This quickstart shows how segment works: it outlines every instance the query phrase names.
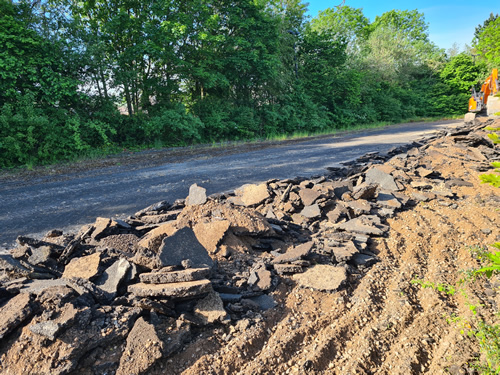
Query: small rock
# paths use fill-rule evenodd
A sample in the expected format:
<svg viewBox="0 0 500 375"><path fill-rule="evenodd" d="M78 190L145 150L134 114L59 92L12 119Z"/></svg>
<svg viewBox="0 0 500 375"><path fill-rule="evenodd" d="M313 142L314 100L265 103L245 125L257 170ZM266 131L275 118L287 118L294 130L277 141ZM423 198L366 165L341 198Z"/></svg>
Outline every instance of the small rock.
<svg viewBox="0 0 500 375"><path fill-rule="evenodd" d="M374 264L378 261L376 257L364 254L355 254L352 259L353 263L357 266L369 267Z"/></svg>
<svg viewBox="0 0 500 375"><path fill-rule="evenodd" d="M206 189L197 185L198 184L193 184L192 186L191 184L189 191L189 195L186 199L186 205L201 205L205 203L206 203L207 199L206 193Z"/></svg>
<svg viewBox="0 0 500 375"><path fill-rule="evenodd" d="M421 167L419 168L417 168L416 172L417 172L419 176L423 178L427 178L431 176L435 177L438 173L435 172L435 171Z"/></svg>
<svg viewBox="0 0 500 375"><path fill-rule="evenodd" d="M412 197L416 200L420 202L427 202L432 200L436 198L435 194L431 193L418 193L414 192L413 194L412 192Z"/></svg>
<svg viewBox="0 0 500 375"><path fill-rule="evenodd" d="M375 184L362 183L361 185L355 187L352 193L352 197L357 200L360 199L369 200L374 198L379 185Z"/></svg>
<svg viewBox="0 0 500 375"><path fill-rule="evenodd" d="M372 207L370 203L370 202L367 201L362 199L359 199L359 200L347 202L346 205L351 211L355 215L353 216L357 216L370 213Z"/></svg>
<svg viewBox="0 0 500 375"><path fill-rule="evenodd" d="M425 190L432 189L433 187L433 185L428 182L424 181L412 181L410 184L413 188L421 190Z"/></svg>
<svg viewBox="0 0 500 375"><path fill-rule="evenodd" d="M251 301L257 304L260 309L265 311L266 310L273 308L277 306L277 304L273 298L272 296L266 294L259 296L250 298Z"/></svg>
<svg viewBox="0 0 500 375"><path fill-rule="evenodd" d="M219 293L219 295L221 299L224 303L236 303L242 300L242 296L241 294L227 293Z"/></svg>
<svg viewBox="0 0 500 375"><path fill-rule="evenodd" d="M60 330L60 326L56 323L52 321L46 321L29 326L30 331L34 333L45 337L52 341L55 340L56 336Z"/></svg>
<svg viewBox="0 0 500 375"><path fill-rule="evenodd" d="M472 187L475 185L470 182L460 179L451 179L445 182L445 187L449 189L452 187L458 186L461 187Z"/></svg>
<svg viewBox="0 0 500 375"><path fill-rule="evenodd" d="M332 252L335 258L335 259L338 263L343 262L350 260L353 256L359 253L359 251L351 240L339 246L327 248L329 252Z"/></svg>
<svg viewBox="0 0 500 375"><path fill-rule="evenodd" d="M343 194L348 192L352 192L353 188L353 184L352 181L348 181L344 180L345 181L336 181L331 183L331 187L333 190L335 196L340 200Z"/></svg>
<svg viewBox="0 0 500 375"><path fill-rule="evenodd" d="M272 285L272 277L271 272L265 269L259 268L261 269L251 271L250 276L248 280L248 284L255 287L256 290L260 290L264 291L270 289Z"/></svg>
<svg viewBox="0 0 500 375"><path fill-rule="evenodd" d="M47 238L53 238L62 236L63 232L62 230L60 230L54 229L50 231L44 236Z"/></svg>

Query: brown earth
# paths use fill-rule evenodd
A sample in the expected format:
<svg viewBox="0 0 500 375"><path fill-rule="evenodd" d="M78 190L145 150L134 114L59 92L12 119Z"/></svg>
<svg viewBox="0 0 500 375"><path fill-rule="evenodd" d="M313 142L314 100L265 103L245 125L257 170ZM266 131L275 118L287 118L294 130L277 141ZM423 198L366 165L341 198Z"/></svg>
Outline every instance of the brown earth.
<svg viewBox="0 0 500 375"><path fill-rule="evenodd" d="M477 340L459 332L464 327L475 323L461 293L451 296L412 284L412 280L419 279L436 283L457 283L462 270L479 267L471 249L477 246L484 247L500 240L500 194L497 188L479 182L476 160L471 160L469 150L446 145L440 158L428 158L428 162L445 177L460 178L472 183L473 187L453 187L457 197L456 206L448 206L436 200L420 204L389 219L390 230L388 238L379 238L372 249L378 253L381 262L356 276L357 280L346 289L331 294L299 288L291 283L283 283L274 295L280 306L265 314L261 322L241 331L208 338L202 337L179 354L169 359L155 374L321 374L464 374L475 361L479 351ZM471 305L485 305L478 310L480 315L491 322L499 323L492 314L499 311L497 289L480 282L464 288ZM460 323L449 322L454 315L464 317ZM411 194L414 190L409 188L406 193Z"/></svg>
<svg viewBox="0 0 500 375"><path fill-rule="evenodd" d="M326 292L300 287L293 276L280 276L280 284L270 293L277 303L276 307L235 321L193 331L190 340L179 339L184 332L177 321L178 334L168 339L177 342L167 354L161 336L153 341L136 344L142 339L139 332L137 341L126 339L124 318L137 320L138 312L130 310L122 314L120 306L102 307L102 313L119 328L114 336L124 336L120 342L107 347L102 341L102 348L83 361L76 373L100 374L97 364L108 361L123 362L139 345L157 361L150 367L134 362L126 369L135 373L160 374L401 374L459 374L474 373L470 366L480 357L477 341L460 330L468 331L477 321L468 305L482 305L477 310L478 315L491 323L498 323L494 314L499 310L498 279L483 280L461 286L465 292L447 295L411 282L417 280L456 285L466 269L477 268L480 264L473 250L500 241L500 194L498 189L480 182L478 177L488 160L481 146L470 147L457 141L459 134L453 139L447 137L433 141L425 147L425 152L410 150L413 156L418 155L418 164L402 167L400 158L393 158L382 168L405 181L403 193L409 200L426 193L429 200L421 198L419 203L408 206L385 220L390 229L386 235L371 238L368 249L377 255L379 261L371 267L350 267L347 285L334 292ZM27 357L32 356L31 373L36 373L37 363L54 357L53 353L42 353L31 350L25 327L22 334L9 335L9 344L2 343L0 368L7 373L25 372ZM209 225L203 220L217 208L210 201L204 206L186 207L176 220L184 225ZM268 231L251 212L242 211L250 223L245 223L245 217L231 217L231 211L219 210L223 218L247 228L254 224L253 233ZM318 248L319 238L328 230L305 221L304 227L317 230L312 236ZM442 180L430 180L423 177L429 172L441 174ZM71 348L61 343L59 356L69 355ZM431 184L423 191L410 181L420 181ZM242 241L233 234L226 234L226 243ZM248 254L243 250L234 259L246 260ZM222 249L211 257L223 262ZM6 345L12 348L6 358ZM57 305L54 315L60 319ZM34 322L43 321L42 317L35 317Z"/></svg>

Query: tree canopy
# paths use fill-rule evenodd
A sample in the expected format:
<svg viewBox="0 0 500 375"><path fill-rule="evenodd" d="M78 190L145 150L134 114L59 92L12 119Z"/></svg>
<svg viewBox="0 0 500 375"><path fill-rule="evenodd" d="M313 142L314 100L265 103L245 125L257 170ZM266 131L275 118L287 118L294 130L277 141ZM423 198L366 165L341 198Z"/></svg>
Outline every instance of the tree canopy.
<svg viewBox="0 0 500 375"><path fill-rule="evenodd" d="M106 152L123 148L181 145L230 139L245 139L297 132L313 132L378 121L394 122L418 116L458 114L467 110L468 87L484 76L487 64L500 64L500 26L498 16L492 16L476 29L474 47L483 60L475 62L470 53L455 53L450 58L430 40L425 16L416 10L392 10L379 16L372 22L358 9L345 5L327 9L311 20L306 14L307 4L299 0L172 0L159 2L151 0L87 0L22 0L18 2L0 1L0 167L49 163L96 151Z"/></svg>

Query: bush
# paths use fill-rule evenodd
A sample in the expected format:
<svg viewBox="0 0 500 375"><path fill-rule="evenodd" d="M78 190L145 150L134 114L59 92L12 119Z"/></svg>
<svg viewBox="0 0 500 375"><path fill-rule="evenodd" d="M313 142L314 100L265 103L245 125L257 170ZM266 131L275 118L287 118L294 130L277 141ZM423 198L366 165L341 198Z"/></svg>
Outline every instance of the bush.
<svg viewBox="0 0 500 375"><path fill-rule="evenodd" d="M92 148L99 148L111 146L110 136L116 132L107 124L98 120L92 120L82 121L77 114L71 114L66 110L54 108L49 108L45 112L35 106L33 95L27 93L15 107L6 103L0 110L0 167L13 167L22 165L31 166L38 164L54 163L58 161L71 159L79 154Z"/></svg>
<svg viewBox="0 0 500 375"><path fill-rule="evenodd" d="M150 119L144 123L144 131L147 141L151 144L156 144L160 143L166 146L180 146L190 144L201 141L201 132L204 127L203 122L195 116L186 112L184 106L180 105L177 108L164 110L162 113Z"/></svg>

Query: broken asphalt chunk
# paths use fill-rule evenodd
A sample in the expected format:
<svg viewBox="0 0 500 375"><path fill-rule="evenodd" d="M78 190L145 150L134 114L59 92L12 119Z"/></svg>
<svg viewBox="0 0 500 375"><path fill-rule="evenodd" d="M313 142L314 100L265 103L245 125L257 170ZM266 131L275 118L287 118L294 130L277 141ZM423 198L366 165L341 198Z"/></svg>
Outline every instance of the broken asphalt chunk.
<svg viewBox="0 0 500 375"><path fill-rule="evenodd" d="M309 288L320 291L333 292L338 290L347 280L347 274L345 268L331 265L315 265L307 270L306 272L299 274L295 274L293 277L297 282L300 287Z"/></svg>
<svg viewBox="0 0 500 375"><path fill-rule="evenodd" d="M367 183L372 183L380 185L381 189L392 191L396 191L400 190L391 174L387 173L379 168L377 167L373 167L367 171L365 176Z"/></svg>
<svg viewBox="0 0 500 375"><path fill-rule="evenodd" d="M210 268L192 268L184 270L176 271L164 272L144 273L139 275L141 282L145 283L154 284L173 283L191 281L202 280L208 276L210 272Z"/></svg>
<svg viewBox="0 0 500 375"><path fill-rule="evenodd" d="M376 216L372 215L366 215L356 218L352 219L344 223L338 224L336 228L350 232L371 235L381 236L390 229L387 226L380 224L380 218Z"/></svg>
<svg viewBox="0 0 500 375"><path fill-rule="evenodd" d="M205 203L206 203L207 199L206 193L206 189L197 185L198 184L193 184L192 186L191 184L189 191L189 195L186 199L186 205L201 205Z"/></svg>
<svg viewBox="0 0 500 375"><path fill-rule="evenodd" d="M141 283L130 285L128 287L128 291L139 297L161 297L184 298L196 297L212 291L212 286L209 280L204 279L204 280L174 283L158 284L151 284Z"/></svg>
<svg viewBox="0 0 500 375"><path fill-rule="evenodd" d="M0 340L2 340L5 336L34 315L38 309L38 308L30 294L26 293L21 293L9 300L0 310Z"/></svg>
<svg viewBox="0 0 500 375"><path fill-rule="evenodd" d="M212 259L209 255L206 248L199 242L193 230L188 227L184 227L171 236L164 238L158 252L160 261L163 266L174 265L180 265L183 260L190 259L194 267L201 267L205 266L212 267L214 263Z"/></svg>
<svg viewBox="0 0 500 375"><path fill-rule="evenodd" d="M272 262L273 264L288 263L307 257L310 253L314 245L314 241L310 241L297 246L296 246L275 258Z"/></svg>

